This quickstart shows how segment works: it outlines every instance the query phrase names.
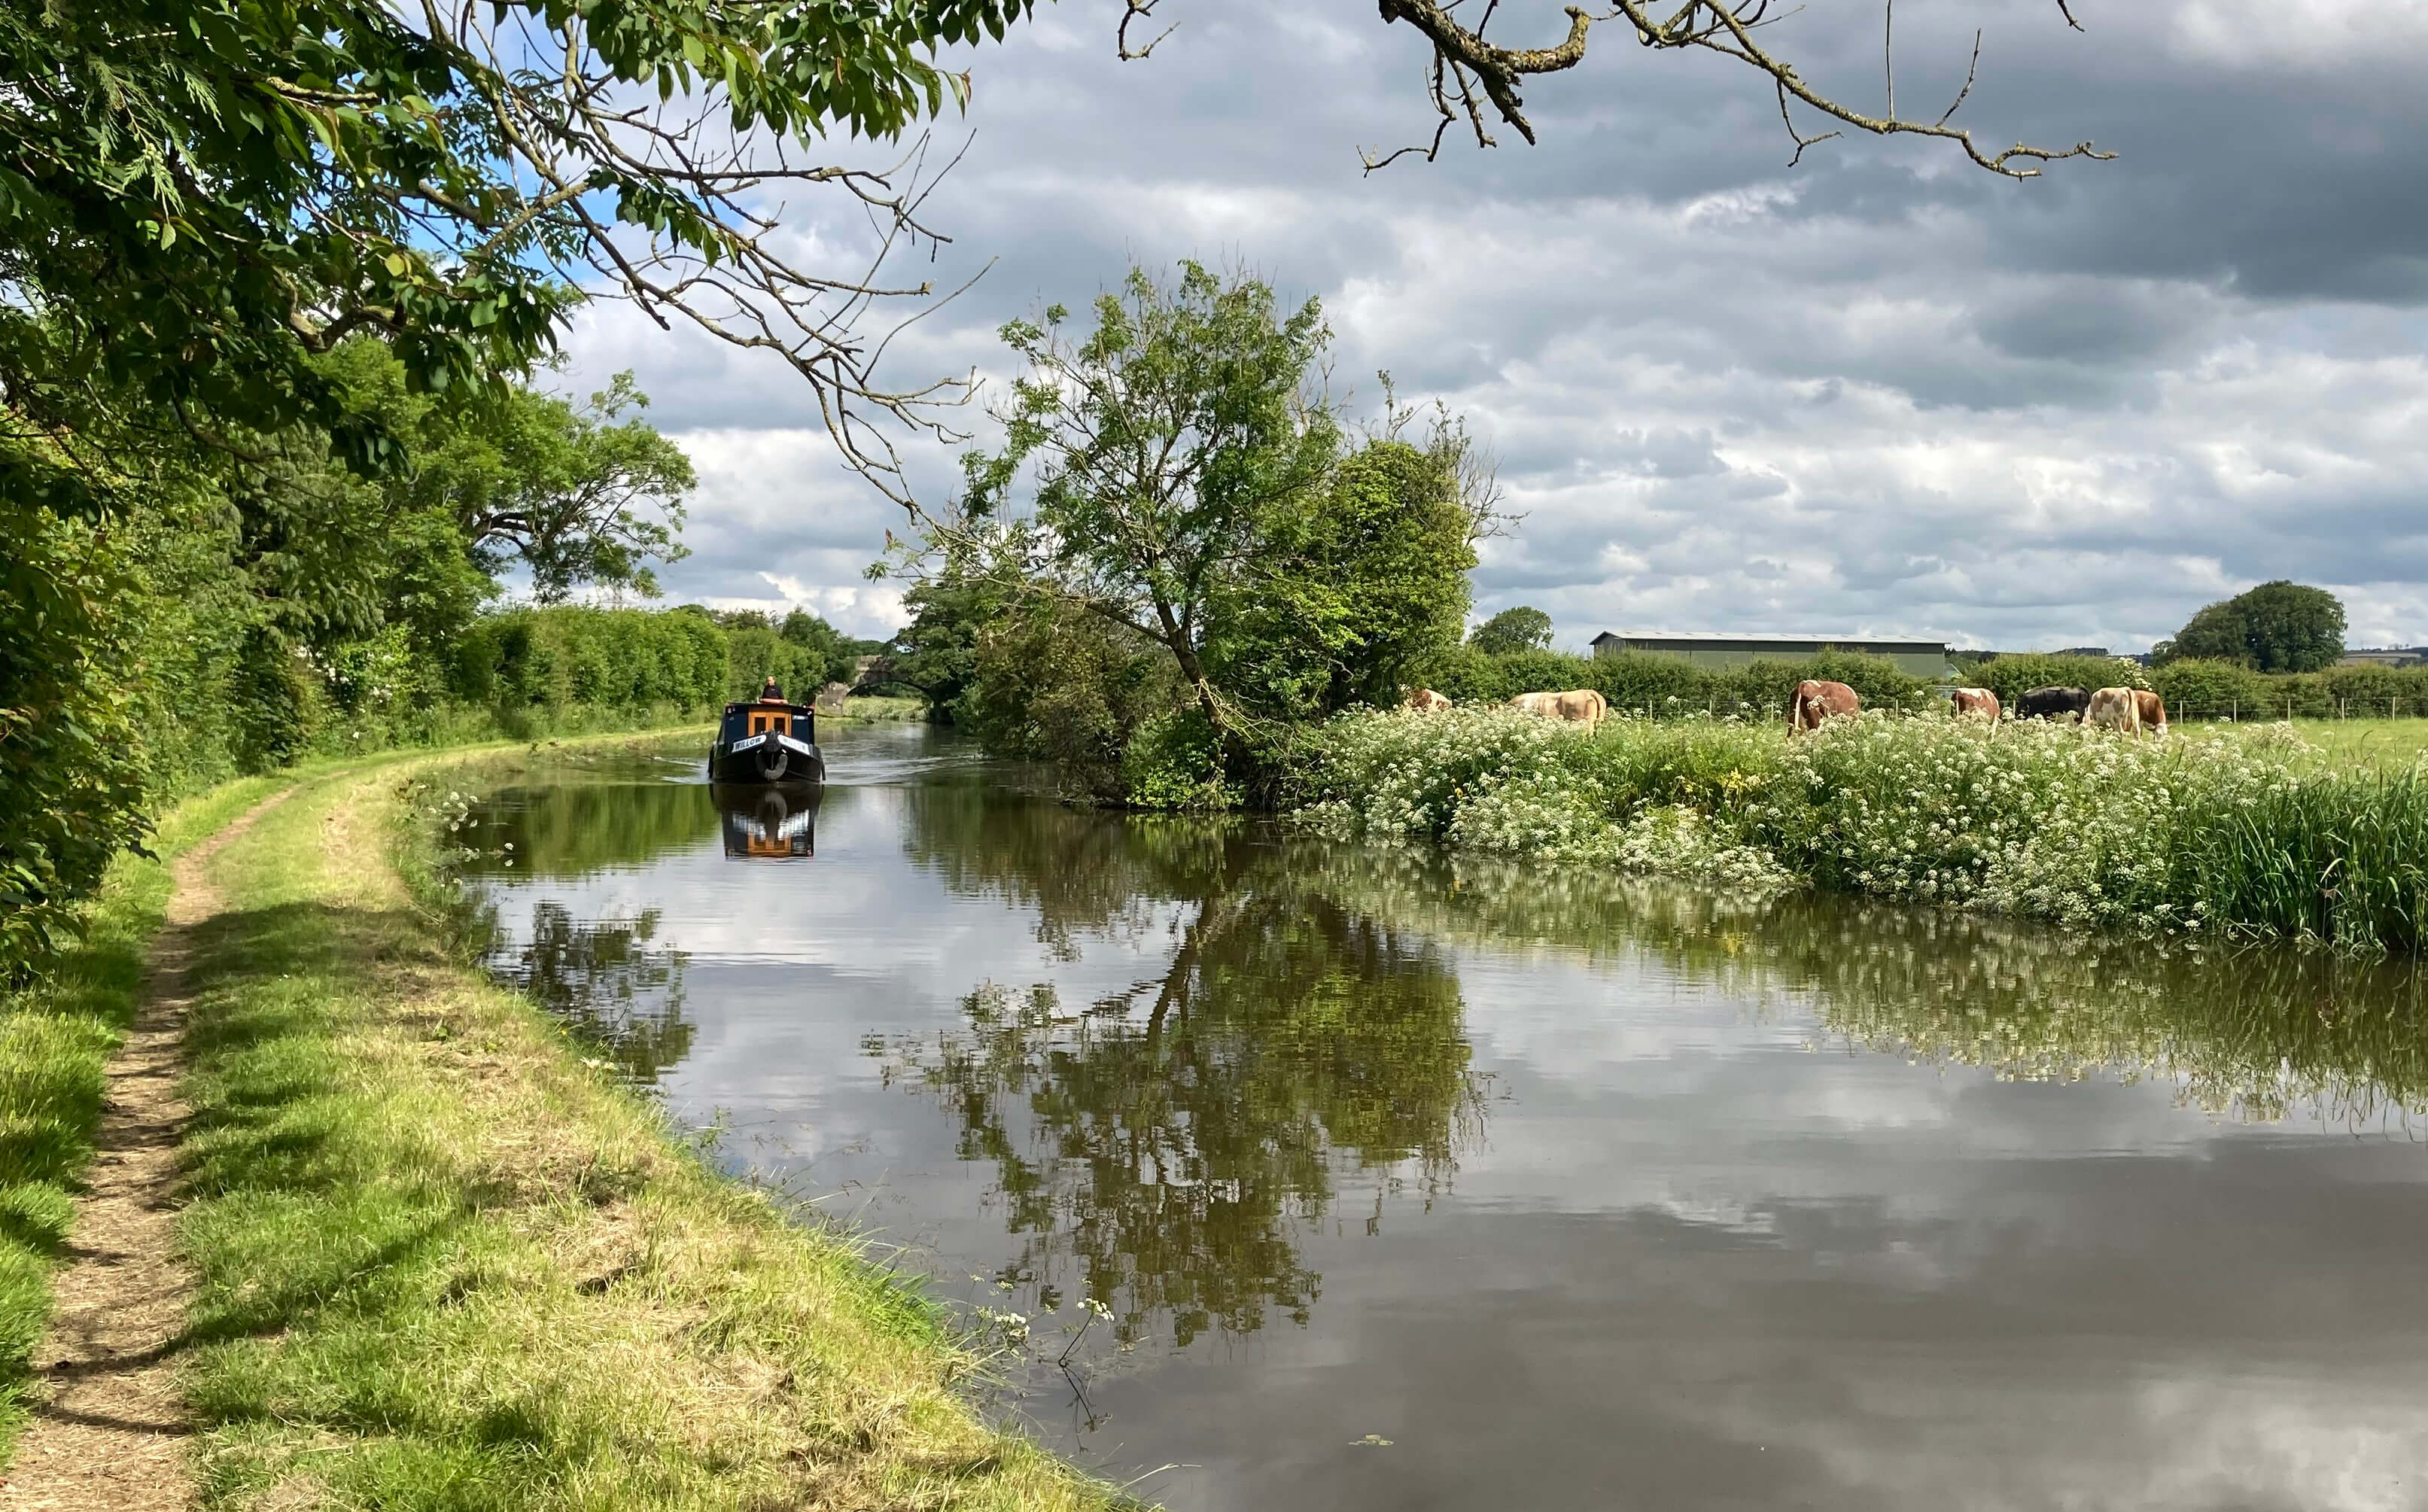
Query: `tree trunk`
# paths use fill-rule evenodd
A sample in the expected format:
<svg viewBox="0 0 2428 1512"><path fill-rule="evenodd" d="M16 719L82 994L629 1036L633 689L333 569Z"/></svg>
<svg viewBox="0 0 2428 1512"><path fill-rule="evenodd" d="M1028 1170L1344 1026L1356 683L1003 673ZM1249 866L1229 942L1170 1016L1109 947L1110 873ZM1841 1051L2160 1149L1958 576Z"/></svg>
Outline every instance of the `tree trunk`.
<svg viewBox="0 0 2428 1512"><path fill-rule="evenodd" d="M1225 718L1192 645L1175 618L1168 603L1157 597L1155 605L1164 634L1163 638L1196 695L1201 708L1212 726L1227 744L1236 742L1238 733Z"/></svg>

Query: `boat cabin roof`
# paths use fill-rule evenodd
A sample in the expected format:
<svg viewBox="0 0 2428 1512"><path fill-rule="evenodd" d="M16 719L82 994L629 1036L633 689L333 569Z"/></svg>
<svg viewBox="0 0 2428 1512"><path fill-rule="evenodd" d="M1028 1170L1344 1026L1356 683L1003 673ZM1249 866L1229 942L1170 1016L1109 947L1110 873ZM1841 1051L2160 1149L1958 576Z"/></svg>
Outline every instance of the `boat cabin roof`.
<svg viewBox="0 0 2428 1512"><path fill-rule="evenodd" d="M730 715L745 710L771 711L782 708L795 715L809 715L815 712L811 706L772 700L752 699L730 702L724 706L724 713Z"/></svg>

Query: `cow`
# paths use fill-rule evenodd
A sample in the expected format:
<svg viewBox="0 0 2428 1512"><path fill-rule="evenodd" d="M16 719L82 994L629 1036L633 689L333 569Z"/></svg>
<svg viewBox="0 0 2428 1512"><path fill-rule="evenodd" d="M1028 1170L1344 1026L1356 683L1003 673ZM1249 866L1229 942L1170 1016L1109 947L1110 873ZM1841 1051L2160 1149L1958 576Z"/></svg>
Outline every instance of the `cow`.
<svg viewBox="0 0 2428 1512"><path fill-rule="evenodd" d="M1404 701L1404 707L1412 711L1422 713L1449 712L1454 704L1448 697L1428 688L1418 687L1409 691Z"/></svg>
<svg viewBox="0 0 2428 1512"><path fill-rule="evenodd" d="M2079 719L2086 712L2092 699L2091 691L2078 687L2046 686L2028 690L2020 697L2016 708L2016 718L2062 718Z"/></svg>
<svg viewBox="0 0 2428 1512"><path fill-rule="evenodd" d="M1583 723L1591 733L1607 715L1607 701L1600 692L1590 689L1561 692L1534 692L1519 695L1510 700L1510 708L1541 717Z"/></svg>
<svg viewBox="0 0 2428 1512"><path fill-rule="evenodd" d="M2156 735L2163 735L2167 733L2168 725L2165 702L2159 694L2147 690L2136 690L2135 694L2139 721L2141 728Z"/></svg>
<svg viewBox="0 0 2428 1512"><path fill-rule="evenodd" d="M1999 722L2002 713L1999 698L1990 690L1975 687L1960 687L1951 689L1950 699L1953 710L1959 715L1973 715L1986 718L1993 728Z"/></svg>
<svg viewBox="0 0 2428 1512"><path fill-rule="evenodd" d="M2138 690L2124 687L2111 687L2099 689L2092 695L2083 721L2086 726L2110 729L2122 733L2138 735L2141 729L2140 704L2136 695Z"/></svg>
<svg viewBox="0 0 2428 1512"><path fill-rule="evenodd" d="M1826 718L1834 715L1852 715L1860 710L1861 698L1850 687L1837 682L1804 680L1796 685L1791 702L1791 734L1818 729Z"/></svg>

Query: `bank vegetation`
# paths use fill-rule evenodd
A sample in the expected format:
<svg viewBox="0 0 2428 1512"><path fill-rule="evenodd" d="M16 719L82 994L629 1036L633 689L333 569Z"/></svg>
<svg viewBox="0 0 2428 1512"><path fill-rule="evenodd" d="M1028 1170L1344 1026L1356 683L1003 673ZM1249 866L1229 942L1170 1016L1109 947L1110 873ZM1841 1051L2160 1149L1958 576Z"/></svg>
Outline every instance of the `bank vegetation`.
<svg viewBox="0 0 2428 1512"><path fill-rule="evenodd" d="M1294 749L1288 799L1301 822L1338 837L1419 841L1580 865L1698 878L1762 891L1803 886L2124 930L2320 942L2353 951L2417 952L2428 945L2428 781L2419 768L2328 765L2288 726L2266 727L2235 740L2141 740L2035 720L1989 732L1977 721L1871 714L1791 741L1770 721L1617 718L1596 733L1493 709L1431 715L1374 711L1346 715L1306 733Z"/></svg>

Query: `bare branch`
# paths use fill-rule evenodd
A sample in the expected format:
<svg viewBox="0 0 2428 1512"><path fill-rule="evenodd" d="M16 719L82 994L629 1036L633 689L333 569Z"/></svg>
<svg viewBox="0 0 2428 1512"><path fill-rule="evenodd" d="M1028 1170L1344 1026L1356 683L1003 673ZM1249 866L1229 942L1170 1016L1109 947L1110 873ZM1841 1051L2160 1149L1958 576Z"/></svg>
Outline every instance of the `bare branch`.
<svg viewBox="0 0 2428 1512"><path fill-rule="evenodd" d="M1977 27L1965 81L1955 99L1935 123L1944 126L1969 95L1976 79L1981 46L1982 33Z"/></svg>
<svg viewBox="0 0 2428 1512"><path fill-rule="evenodd" d="M1483 117L1485 101L1496 117L1533 144L1537 135L1523 107L1521 86L1528 77L1572 69L1584 59L1592 26L1598 21L1625 20L1641 46L1653 50L1698 49L1717 53L1770 77L1780 97L1783 118L1799 163L1804 148L1852 130L1880 137L1913 135L1953 142L1977 167L2011 178L2036 178L2050 162L2073 158L2112 159L2088 140L2061 149L2020 143L1999 150L1985 149L1966 129L1949 123L1977 81L1981 41L1977 31L1964 86L1950 107L1933 122L1907 120L1896 112L1894 67L1894 0L1884 0L1882 48L1888 98L1885 112L1877 117L1844 105L1805 82L1794 64L1761 46L1753 33L1799 12L1801 6L1771 15L1771 0L1682 0L1665 20L1653 14L1649 0L1608 0L1613 8L1598 15L1574 5L1565 7L1569 31L1555 46L1504 48L1483 35L1497 12L1498 0L1488 0L1472 28L1457 19L1462 0L1376 0L1384 23L1406 22L1427 39L1433 53L1425 91L1437 118L1429 140L1386 153L1360 150L1360 160L1369 174L1409 156L1435 161L1450 121L1464 110L1482 147L1496 145ZM1815 135L1801 134L1787 112L1789 95L1838 123L1836 129ZM1162 0L1127 0L1124 25L1154 9ZM2080 31L2069 0L2057 0L2066 25ZM1124 40L1123 57L1140 56Z"/></svg>
<svg viewBox="0 0 2428 1512"><path fill-rule="evenodd" d="M1150 18L1161 0L1125 0L1125 10L1118 28L1117 37L1118 57L1123 61L1140 60L1149 57L1157 45L1176 30L1179 23L1175 22L1165 27L1142 46L1133 48L1129 40L1129 29L1133 22L1142 18Z"/></svg>
<svg viewBox="0 0 2428 1512"><path fill-rule="evenodd" d="M1778 100L1782 122L1796 148L1788 166L1792 168L1799 165L1802 153L1809 146L1841 136L1842 132L1834 130L1808 138L1798 133L1790 117L1786 87L1782 83L1778 86Z"/></svg>
<svg viewBox="0 0 2428 1512"><path fill-rule="evenodd" d="M619 79L590 45L583 10L556 19L519 9L492 17L477 0L417 0L422 40L466 81L463 108L477 113L505 169L497 181L467 188L442 175L386 192L397 215L428 234L414 243L435 270L542 262L599 298L625 300L664 331L681 322L738 348L774 353L808 383L823 422L845 460L898 502L910 502L900 457L888 430L961 440L943 417L972 394L971 375L897 388L880 381L878 370L893 337L936 306L930 283L885 278L884 268L903 249L945 242L920 216L940 173L928 172L923 137L890 169L798 163L796 152L818 149L816 136L731 129L734 99L714 77L656 97ZM787 187L844 191L867 214L874 248L858 270L812 268L779 247ZM323 346L381 312L304 320ZM915 307L864 338L860 330L878 308L908 303ZM1133 16L1150 14L1159 0L1127 0ZM367 255L386 255L392 247L365 246Z"/></svg>
<svg viewBox="0 0 2428 1512"><path fill-rule="evenodd" d="M1883 57L1886 90L1886 115L1891 120L1895 119L1895 112L1893 44L1894 0L1883 0Z"/></svg>

